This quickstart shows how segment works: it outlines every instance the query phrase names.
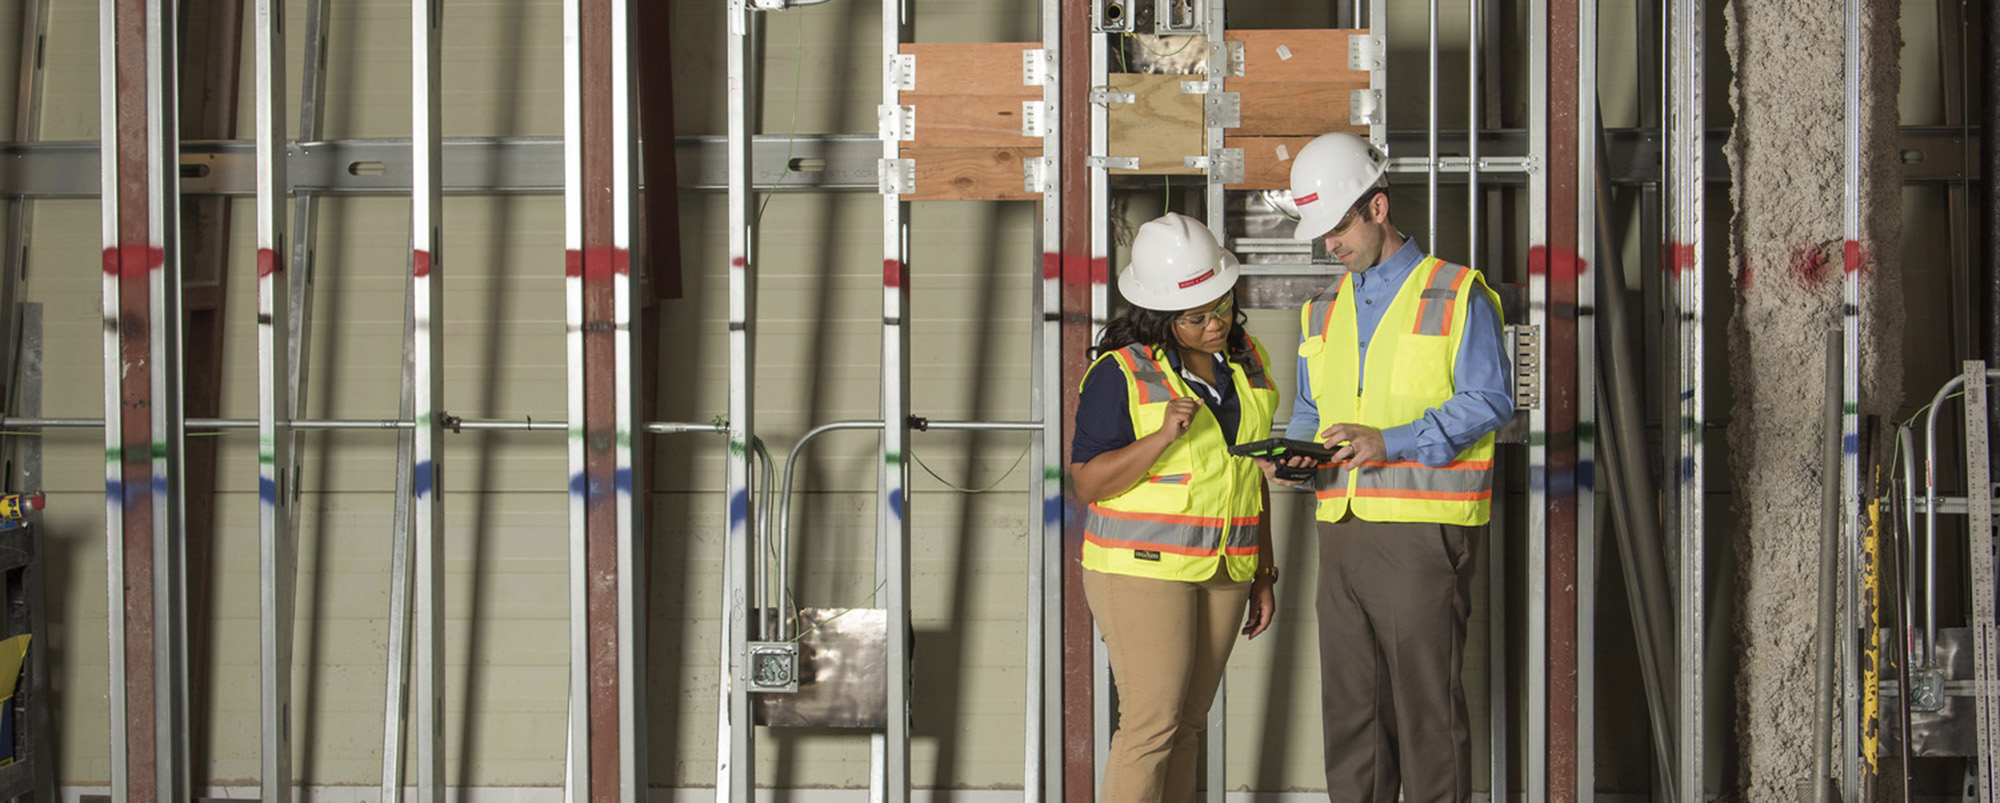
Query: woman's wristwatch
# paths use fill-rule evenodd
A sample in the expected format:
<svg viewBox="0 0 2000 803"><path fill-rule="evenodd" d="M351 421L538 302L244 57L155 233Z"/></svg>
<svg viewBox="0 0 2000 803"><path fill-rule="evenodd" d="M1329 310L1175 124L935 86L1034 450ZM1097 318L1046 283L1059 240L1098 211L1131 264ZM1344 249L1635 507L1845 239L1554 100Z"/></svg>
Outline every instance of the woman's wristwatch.
<svg viewBox="0 0 2000 803"><path fill-rule="evenodd" d="M1258 581L1264 581L1269 583L1275 585L1279 578L1280 574L1279 569L1273 565L1262 565L1255 572L1253 576L1253 582Z"/></svg>

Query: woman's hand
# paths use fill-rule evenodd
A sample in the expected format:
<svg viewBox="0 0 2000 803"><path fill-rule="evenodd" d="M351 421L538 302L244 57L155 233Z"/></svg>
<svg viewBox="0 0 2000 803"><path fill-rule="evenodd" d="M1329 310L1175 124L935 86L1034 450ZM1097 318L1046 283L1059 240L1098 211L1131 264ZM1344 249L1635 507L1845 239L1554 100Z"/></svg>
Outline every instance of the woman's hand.
<svg viewBox="0 0 2000 803"><path fill-rule="evenodd" d="M1253 639L1266 630L1270 625L1275 615L1274 583L1259 579L1252 582L1246 616L1246 621L1241 631L1244 636Z"/></svg>
<svg viewBox="0 0 2000 803"><path fill-rule="evenodd" d="M1170 440L1177 439L1189 429L1192 419L1201 406L1201 401L1193 397L1180 397L1168 402L1160 432L1165 432Z"/></svg>

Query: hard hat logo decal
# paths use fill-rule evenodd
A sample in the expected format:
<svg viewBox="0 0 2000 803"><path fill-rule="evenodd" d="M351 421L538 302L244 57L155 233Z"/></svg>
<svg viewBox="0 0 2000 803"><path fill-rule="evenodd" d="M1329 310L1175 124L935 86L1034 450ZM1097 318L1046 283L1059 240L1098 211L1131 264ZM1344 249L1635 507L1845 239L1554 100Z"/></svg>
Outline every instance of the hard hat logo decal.
<svg viewBox="0 0 2000 803"><path fill-rule="evenodd" d="M1318 193L1311 193L1297 198L1295 201L1296 205L1302 206L1316 202L1319 198Z"/></svg>
<svg viewBox="0 0 2000 803"><path fill-rule="evenodd" d="M1177 286L1180 289L1185 289L1202 283L1215 275L1215 270L1211 268L1199 275L1190 279L1179 282Z"/></svg>

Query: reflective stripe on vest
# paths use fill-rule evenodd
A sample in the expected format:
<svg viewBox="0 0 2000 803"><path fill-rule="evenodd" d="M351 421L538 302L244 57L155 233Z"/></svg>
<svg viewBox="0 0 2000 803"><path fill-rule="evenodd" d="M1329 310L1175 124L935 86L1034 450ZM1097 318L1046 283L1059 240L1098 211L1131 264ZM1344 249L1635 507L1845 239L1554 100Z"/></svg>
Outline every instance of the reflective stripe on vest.
<svg viewBox="0 0 2000 803"><path fill-rule="evenodd" d="M1205 406L1192 419L1188 430L1162 453L1139 483L1121 493L1088 505L1081 565L1094 571L1172 580L1201 581L1214 576L1220 562L1234 580L1248 580L1256 567L1258 526L1261 520L1263 476L1249 459L1231 456L1214 413ZM1163 355L1156 358L1148 346L1132 345L1099 356L1119 366L1128 386L1128 409L1136 437L1144 437L1162 426L1167 402L1193 393ZM1279 395L1269 378L1267 354L1252 337L1253 359L1228 363L1240 407L1236 442L1267 437Z"/></svg>
<svg viewBox="0 0 2000 803"><path fill-rule="evenodd" d="M1355 300L1342 293L1345 279L1302 307L1300 356L1305 358L1322 427L1349 421L1383 429L1412 422L1451 397L1455 391L1455 365L1473 292L1484 292L1498 308L1498 299L1474 270L1427 256L1405 279L1371 336L1366 364L1360 364ZM1363 520L1482 524L1490 517L1493 436L1489 433L1445 466L1433 468L1416 462L1375 462L1353 470L1332 466L1317 473L1318 519L1336 522L1350 511Z"/></svg>

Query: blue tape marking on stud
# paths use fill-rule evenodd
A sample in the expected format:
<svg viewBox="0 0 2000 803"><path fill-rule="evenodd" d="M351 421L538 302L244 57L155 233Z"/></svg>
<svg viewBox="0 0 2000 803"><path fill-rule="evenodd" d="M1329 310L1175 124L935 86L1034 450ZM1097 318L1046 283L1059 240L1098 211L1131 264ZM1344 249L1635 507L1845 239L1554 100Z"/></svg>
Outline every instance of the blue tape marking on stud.
<svg viewBox="0 0 2000 803"><path fill-rule="evenodd" d="M432 490L432 461L425 460L414 465L413 478L413 485L414 495L418 498L424 498L429 496Z"/></svg>
<svg viewBox="0 0 2000 803"><path fill-rule="evenodd" d="M122 481L115 479L107 478L106 482L105 493L107 504L122 506L124 502L122 488Z"/></svg>
<svg viewBox="0 0 2000 803"><path fill-rule="evenodd" d="M580 472L571 475L568 485L568 489L571 496L582 497L587 500L587 475Z"/></svg>
<svg viewBox="0 0 2000 803"><path fill-rule="evenodd" d="M625 496L630 496L632 493L632 477L633 471L629 468L618 468L615 473L615 484L618 493Z"/></svg>
<svg viewBox="0 0 2000 803"><path fill-rule="evenodd" d="M1843 452L1847 455L1858 455L1858 433L1850 433L1843 436Z"/></svg>
<svg viewBox="0 0 2000 803"><path fill-rule="evenodd" d="M259 494L260 502L265 505L275 505L277 496L274 478L260 476L259 483Z"/></svg>
<svg viewBox="0 0 2000 803"><path fill-rule="evenodd" d="M1046 498L1044 504L1044 526L1059 525L1062 519L1063 507L1063 500L1059 495Z"/></svg>
<svg viewBox="0 0 2000 803"><path fill-rule="evenodd" d="M891 514L897 518L901 518L903 514L903 496L902 489L892 489L889 494L889 505Z"/></svg>
<svg viewBox="0 0 2000 803"><path fill-rule="evenodd" d="M1694 480L1695 474L1695 462L1694 457L1690 456L1681 458L1679 477L1682 484L1690 483Z"/></svg>

